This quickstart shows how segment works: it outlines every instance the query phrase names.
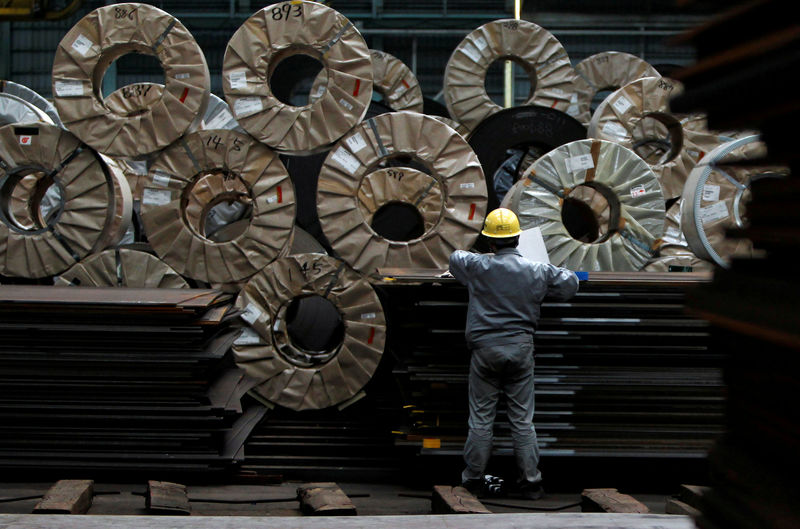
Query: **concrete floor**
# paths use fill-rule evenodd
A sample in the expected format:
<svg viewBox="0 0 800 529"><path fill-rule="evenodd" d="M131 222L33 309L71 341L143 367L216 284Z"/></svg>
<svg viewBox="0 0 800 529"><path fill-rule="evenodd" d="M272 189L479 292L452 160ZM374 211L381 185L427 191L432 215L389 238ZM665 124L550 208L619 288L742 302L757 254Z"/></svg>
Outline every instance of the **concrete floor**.
<svg viewBox="0 0 800 529"><path fill-rule="evenodd" d="M298 482L287 481L278 485L189 485L188 490L193 516L301 516L298 503L295 498ZM422 515L431 514L430 489L415 489L400 485L367 483L340 483L340 487L350 496L358 511L358 516L383 515ZM144 493L147 484L118 484L97 482L90 515L146 515ZM571 512L576 513L581 511L579 506L559 508L580 502L579 493L553 493L536 502L510 498L486 498L482 500L493 513ZM17 501L3 501L7 499L43 495L53 483L0 483L0 514L23 514L30 513L39 500L35 498ZM663 514L668 496L657 494L638 494L634 491L621 489L625 493L630 494L649 507L653 514Z"/></svg>

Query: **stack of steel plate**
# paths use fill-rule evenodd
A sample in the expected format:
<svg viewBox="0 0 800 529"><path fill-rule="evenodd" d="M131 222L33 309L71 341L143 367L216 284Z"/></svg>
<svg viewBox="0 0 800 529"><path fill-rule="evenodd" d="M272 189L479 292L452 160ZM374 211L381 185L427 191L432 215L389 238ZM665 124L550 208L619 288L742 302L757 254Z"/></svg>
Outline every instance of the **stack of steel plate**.
<svg viewBox="0 0 800 529"><path fill-rule="evenodd" d="M224 470L240 459L243 440L264 412L261 406L243 409L241 399L251 382L231 364L228 352L238 332L229 325L233 315L229 297L212 290L85 288L41 286L1 286L0 291L0 419L3 425L0 435L0 467L7 471L39 469L85 472L101 470L184 471Z"/></svg>

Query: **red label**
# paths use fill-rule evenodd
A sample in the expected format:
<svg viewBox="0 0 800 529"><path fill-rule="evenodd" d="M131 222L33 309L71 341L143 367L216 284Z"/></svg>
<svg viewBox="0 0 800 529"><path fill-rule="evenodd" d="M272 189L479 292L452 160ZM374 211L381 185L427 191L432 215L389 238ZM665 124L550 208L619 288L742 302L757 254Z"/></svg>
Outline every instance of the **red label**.
<svg viewBox="0 0 800 529"><path fill-rule="evenodd" d="M468 219L470 221L474 219L474 217L476 209L476 204L474 203L473 202L470 206L470 211Z"/></svg>
<svg viewBox="0 0 800 529"><path fill-rule="evenodd" d="M374 340L375 333L375 329L373 326L370 330L370 333L367 344L372 344Z"/></svg>
<svg viewBox="0 0 800 529"><path fill-rule="evenodd" d="M31 145L32 143L32 136L26 135L24 135L19 137L19 141L20 145Z"/></svg>
<svg viewBox="0 0 800 529"><path fill-rule="evenodd" d="M277 189L277 201L278 203L282 203L282 190L281 186L278 186Z"/></svg>
<svg viewBox="0 0 800 529"><path fill-rule="evenodd" d="M407 88L405 89L409 89L410 87L410 85L404 80L402 80L402 84Z"/></svg>
<svg viewBox="0 0 800 529"><path fill-rule="evenodd" d="M184 90L180 100L181 103L184 103L188 95L189 90L188 88L184 88Z"/></svg>
<svg viewBox="0 0 800 529"><path fill-rule="evenodd" d="M358 80L357 78L355 86L353 93L353 96L356 97L358 96L360 90L360 86L361 82L359 78Z"/></svg>
<svg viewBox="0 0 800 529"><path fill-rule="evenodd" d="M554 100L552 106L551 104L551 108L555 108L558 102L557 100Z"/></svg>

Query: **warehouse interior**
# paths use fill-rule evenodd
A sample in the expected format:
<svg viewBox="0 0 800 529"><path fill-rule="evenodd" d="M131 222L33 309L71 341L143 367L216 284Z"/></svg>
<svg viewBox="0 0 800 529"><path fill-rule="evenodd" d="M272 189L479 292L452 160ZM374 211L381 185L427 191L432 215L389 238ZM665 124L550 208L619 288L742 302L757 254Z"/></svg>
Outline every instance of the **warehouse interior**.
<svg viewBox="0 0 800 529"><path fill-rule="evenodd" d="M0 0L0 527L201 527L425 525L656 529L791 528L799 523L797 378L790 359L800 347L793 251L800 235L793 136L800 112L795 88L800 32L785 1L290 0L268 4L248 0L125 2L93 0ZM455 250L491 253L485 218L496 208L508 208L519 218L522 255L572 271L580 286L571 300L544 299L534 338L535 425L545 496L534 501L518 495L514 484L518 462L506 399L497 408L491 457L479 493L461 486L468 427L471 346L466 335L470 290L446 271Z"/></svg>

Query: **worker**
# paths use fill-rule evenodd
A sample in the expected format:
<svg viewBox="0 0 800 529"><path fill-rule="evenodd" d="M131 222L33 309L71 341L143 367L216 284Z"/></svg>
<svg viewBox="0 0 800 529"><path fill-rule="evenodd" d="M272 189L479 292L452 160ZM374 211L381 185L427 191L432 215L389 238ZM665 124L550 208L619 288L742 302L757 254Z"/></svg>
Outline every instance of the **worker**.
<svg viewBox="0 0 800 529"><path fill-rule="evenodd" d="M500 208L489 213L481 233L488 238L491 254L480 254L459 250L451 253L448 273L468 287L469 299L466 327L466 340L471 353L469 376L469 431L464 450L465 469L462 474L462 485L473 493L481 491L484 479L484 473L492 448L493 427L497 403L501 393L506 396L508 418L511 426L514 452L520 476L517 483L523 497L535 500L544 496L541 473L538 468L539 452L533 420L534 410L534 356L533 337L540 315L540 306L545 297L564 300L573 296L578 290L578 278L572 271L546 263L531 261L523 257L517 248L521 231L517 216L510 209Z"/></svg>

